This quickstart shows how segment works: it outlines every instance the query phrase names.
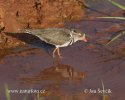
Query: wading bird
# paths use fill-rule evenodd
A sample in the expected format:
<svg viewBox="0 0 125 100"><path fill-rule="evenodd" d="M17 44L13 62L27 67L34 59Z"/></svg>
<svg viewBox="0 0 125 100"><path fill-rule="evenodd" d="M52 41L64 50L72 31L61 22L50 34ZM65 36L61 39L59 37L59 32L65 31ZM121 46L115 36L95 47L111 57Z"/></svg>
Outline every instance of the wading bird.
<svg viewBox="0 0 125 100"><path fill-rule="evenodd" d="M71 45L79 40L86 42L87 42L87 40L85 36L85 34L82 34L73 30L71 30L64 28L49 28L47 29L24 29L23 31L24 33L28 33L36 36L42 40L43 41L47 43L55 46L56 47L53 51L53 57L55 57L55 56L56 50L58 55L60 57L61 57L59 48L61 47L65 47Z"/></svg>

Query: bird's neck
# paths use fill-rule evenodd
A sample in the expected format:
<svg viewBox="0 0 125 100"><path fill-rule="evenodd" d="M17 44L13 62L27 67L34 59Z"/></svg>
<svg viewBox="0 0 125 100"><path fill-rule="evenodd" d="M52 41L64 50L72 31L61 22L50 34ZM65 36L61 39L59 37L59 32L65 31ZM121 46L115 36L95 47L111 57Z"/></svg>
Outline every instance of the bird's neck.
<svg viewBox="0 0 125 100"><path fill-rule="evenodd" d="M71 38L70 45L78 41L80 39L75 38L72 34Z"/></svg>
<svg viewBox="0 0 125 100"><path fill-rule="evenodd" d="M80 38L78 38L74 36L72 36L73 40L73 44L74 43L80 40L78 39Z"/></svg>

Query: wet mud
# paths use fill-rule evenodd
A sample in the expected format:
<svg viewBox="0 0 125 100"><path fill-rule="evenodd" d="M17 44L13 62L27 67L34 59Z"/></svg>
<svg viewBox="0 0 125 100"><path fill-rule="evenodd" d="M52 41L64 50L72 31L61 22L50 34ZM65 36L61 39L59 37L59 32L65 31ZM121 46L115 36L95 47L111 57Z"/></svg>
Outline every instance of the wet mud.
<svg viewBox="0 0 125 100"><path fill-rule="evenodd" d="M84 10L82 10L80 4L79 6L79 2L83 3L83 0L71 0L67 1L61 0L53 0L55 1L49 0L25 0L21 1L15 0L1 0L0 3L0 27L5 27L5 31L8 32L16 32L20 29L25 28L40 28L57 27L63 27L65 22L65 21L78 20L84 16Z"/></svg>

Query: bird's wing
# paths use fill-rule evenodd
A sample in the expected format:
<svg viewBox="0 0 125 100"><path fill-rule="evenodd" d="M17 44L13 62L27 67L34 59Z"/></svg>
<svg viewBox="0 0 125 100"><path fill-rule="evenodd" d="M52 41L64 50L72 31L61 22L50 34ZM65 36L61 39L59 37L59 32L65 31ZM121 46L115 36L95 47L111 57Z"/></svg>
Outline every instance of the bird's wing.
<svg viewBox="0 0 125 100"><path fill-rule="evenodd" d="M70 41L71 37L70 33L69 35L70 31L68 30L62 29L58 29L58 31L55 27L55 29L44 29L42 30L38 29L26 30L26 34L27 33L34 35L38 37L43 41L50 44L55 45L63 45L65 43Z"/></svg>

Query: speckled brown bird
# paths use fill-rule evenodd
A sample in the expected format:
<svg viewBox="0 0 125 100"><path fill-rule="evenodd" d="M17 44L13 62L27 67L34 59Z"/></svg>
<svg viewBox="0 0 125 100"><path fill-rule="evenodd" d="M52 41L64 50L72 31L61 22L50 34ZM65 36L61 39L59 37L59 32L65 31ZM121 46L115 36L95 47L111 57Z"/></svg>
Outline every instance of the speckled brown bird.
<svg viewBox="0 0 125 100"><path fill-rule="evenodd" d="M46 29L27 29L23 30L23 32L28 33L34 35L38 37L43 41L50 44L54 45L56 47L53 51L53 58L55 55L56 50L58 55L60 57L61 57L59 48L61 47L65 47L71 45L79 40L86 42L87 42L87 40L85 36L85 34L82 34L73 30L71 30L64 28L50 28Z"/></svg>

